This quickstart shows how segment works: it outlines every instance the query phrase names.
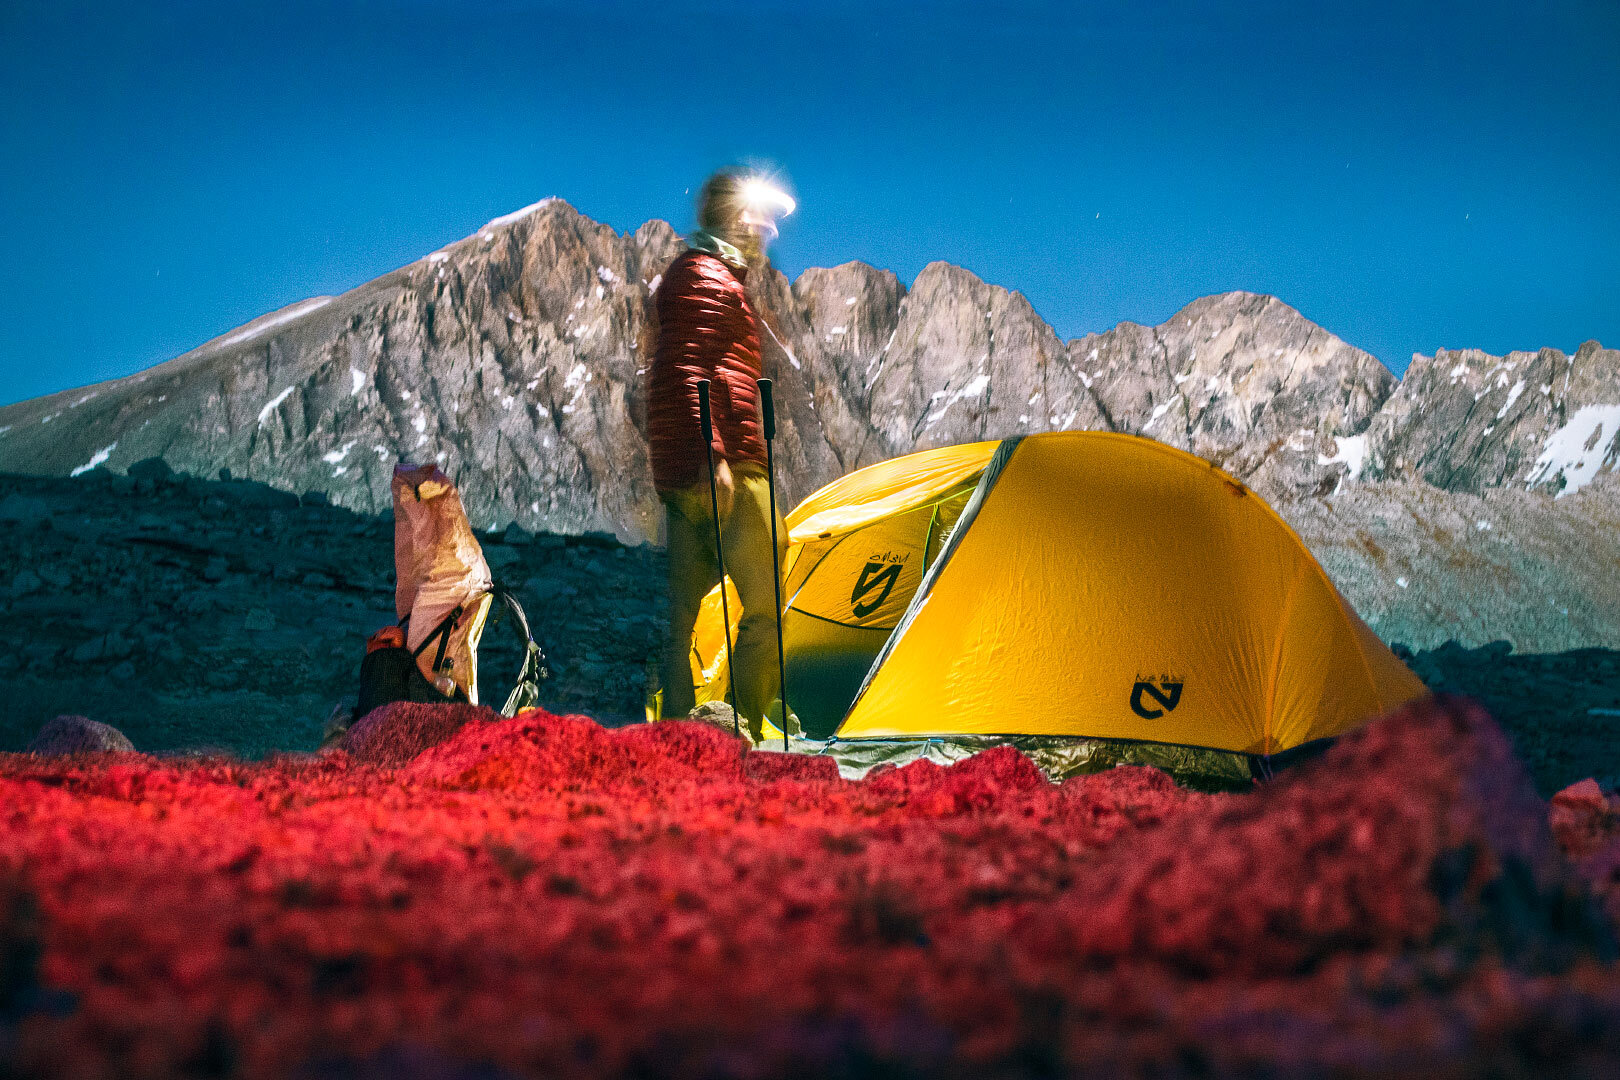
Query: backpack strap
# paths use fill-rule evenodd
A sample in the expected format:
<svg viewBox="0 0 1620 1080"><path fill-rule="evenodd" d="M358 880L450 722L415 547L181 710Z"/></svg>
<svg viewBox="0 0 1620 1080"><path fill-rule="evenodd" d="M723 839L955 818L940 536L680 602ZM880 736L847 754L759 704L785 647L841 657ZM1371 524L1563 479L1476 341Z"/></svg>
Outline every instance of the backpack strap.
<svg viewBox="0 0 1620 1080"><path fill-rule="evenodd" d="M434 672L442 671L451 631L456 625L464 610L464 606L457 606L433 629L413 651L413 657L419 658L424 651L437 639L438 647L433 667Z"/></svg>
<svg viewBox="0 0 1620 1080"><path fill-rule="evenodd" d="M503 716L512 717L521 709L537 705L539 696L539 683L553 676L541 647L534 641L525 612L515 596L507 588L497 585L491 588L491 595L500 601L511 616L525 643L525 654L516 683L501 710Z"/></svg>

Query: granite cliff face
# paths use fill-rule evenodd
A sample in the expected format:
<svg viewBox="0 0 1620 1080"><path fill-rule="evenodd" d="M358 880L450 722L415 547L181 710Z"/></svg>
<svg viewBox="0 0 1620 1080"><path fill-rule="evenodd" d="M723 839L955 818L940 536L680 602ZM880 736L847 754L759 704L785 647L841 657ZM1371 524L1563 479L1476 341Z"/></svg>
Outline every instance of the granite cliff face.
<svg viewBox="0 0 1620 1080"><path fill-rule="evenodd" d="M1368 479L1418 479L1446 490L1480 493L1493 487L1514 486L1543 489L1556 494L1573 493L1613 467L1620 452L1620 353L1587 341L1571 356L1550 348L1495 357L1476 350L1440 351L1433 357L1415 357L1400 387L1384 406L1370 432Z"/></svg>
<svg viewBox="0 0 1620 1080"><path fill-rule="evenodd" d="M12 406L0 418L0 469L60 475L103 463L114 470L143 457L160 456L179 470L212 477L219 469L298 492L323 489L340 505L375 511L388 504L387 479L396 460L436 460L462 482L470 513L484 523L496 518L550 523L570 531L617 528L630 534L651 532L651 493L643 442L637 430L639 343L646 328L649 284L680 247L672 229L658 222L623 237L552 200L491 223L478 233L339 297L296 304L149 371L122 380Z"/></svg>
<svg viewBox="0 0 1620 1080"><path fill-rule="evenodd" d="M652 297L681 240L661 221L622 236L553 198L490 223L473 235L339 297L312 299L275 312L145 373L0 409L0 470L59 475L159 456L179 470L210 476L222 469L296 492L323 490L337 504L368 512L386 506L388 473L396 459L433 459L458 478L475 521L568 532L610 531L628 540L656 538L659 517L641 431L643 372L655 325ZM913 449L1050 429L1108 429L1146 434L1213 459L1272 498L1331 491L1362 466L1361 444L1397 382L1383 366L1272 298L1236 292L1195 301L1159 328L1129 323L1064 344L1022 297L941 262L927 266L909 291L890 272L852 263L804 272L791 286L779 273L755 274L750 289L768 324L766 370L778 383L780 473L788 505L844 472ZM1439 453L1421 402L1371 435L1389 469Z"/></svg>

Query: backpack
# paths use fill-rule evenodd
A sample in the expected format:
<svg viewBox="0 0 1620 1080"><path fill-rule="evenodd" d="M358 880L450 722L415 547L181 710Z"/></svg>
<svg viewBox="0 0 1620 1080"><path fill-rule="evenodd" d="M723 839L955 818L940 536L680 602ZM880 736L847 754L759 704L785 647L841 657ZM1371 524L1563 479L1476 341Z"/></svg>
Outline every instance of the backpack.
<svg viewBox="0 0 1620 1080"><path fill-rule="evenodd" d="M538 704L540 682L551 675L543 650L534 640L524 610L514 595L500 586L494 586L475 601L470 612L467 606L456 606L414 649L406 648L409 614L396 625L377 630L368 640L360 671L359 701L353 715L356 720L383 704L398 701L429 703L468 703L468 694L447 675L441 673L434 683L426 679L419 660L431 647L436 652L431 671L446 671L446 655L452 632L472 618L481 619L493 600L499 600L523 640L524 657L515 683L499 712L509 718L521 710Z"/></svg>
<svg viewBox="0 0 1620 1080"><path fill-rule="evenodd" d="M434 464L418 465L403 462L396 465L390 486L394 504L395 600L397 624L372 634L361 666L359 703L353 715L356 720L380 705L395 701L478 704L477 652L488 616L497 599L523 638L524 657L517 681L501 710L507 717L537 702L539 680L550 676L542 649L534 642L526 615L513 594L493 582L486 558L466 515L455 483ZM424 633L423 619L433 620Z"/></svg>

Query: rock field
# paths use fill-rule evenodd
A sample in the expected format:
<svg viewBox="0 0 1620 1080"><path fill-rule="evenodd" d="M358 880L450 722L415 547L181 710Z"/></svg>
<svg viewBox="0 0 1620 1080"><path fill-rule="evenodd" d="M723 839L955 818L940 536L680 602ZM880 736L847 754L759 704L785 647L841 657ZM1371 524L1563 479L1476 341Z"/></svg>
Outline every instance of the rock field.
<svg viewBox="0 0 1620 1080"><path fill-rule="evenodd" d="M142 750L161 752L211 746L254 757L276 749L314 749L333 704L354 698L366 636L393 621L392 521L298 498L255 482L202 480L137 469L139 478L96 472L68 481L0 476L0 636L11 673L0 714L0 750L22 750L42 724L59 713L80 714L116 725ZM537 536L481 537L497 580L517 590L555 673L542 689L542 702L561 712L587 712L611 724L639 716L645 692L645 662L662 627L662 553L648 547L626 547L606 536ZM480 655L487 697L503 697L521 658L511 629L492 617Z"/></svg>
<svg viewBox="0 0 1620 1080"><path fill-rule="evenodd" d="M98 469L71 480L0 475L0 647L12 662L0 723L0 751L21 750L55 715L79 714L117 726L144 752L173 752L213 747L251 758L276 750L313 750L334 704L353 700L366 636L392 621L392 524L328 504L320 494L300 498L255 482L174 475L156 462L121 476ZM640 718L648 663L663 630L662 552L649 546L625 546L605 534L531 536L516 529L480 537L497 580L516 589L554 672L541 697L552 711L586 713L613 727ZM1410 663L1432 688L1479 697L1513 736L1544 795L1587 776L1620 785L1620 651L1591 648L1547 654L1517 654L1503 641L1470 650L1452 643L1417 653ZM485 698L500 703L520 658L510 628L493 620L480 653Z"/></svg>

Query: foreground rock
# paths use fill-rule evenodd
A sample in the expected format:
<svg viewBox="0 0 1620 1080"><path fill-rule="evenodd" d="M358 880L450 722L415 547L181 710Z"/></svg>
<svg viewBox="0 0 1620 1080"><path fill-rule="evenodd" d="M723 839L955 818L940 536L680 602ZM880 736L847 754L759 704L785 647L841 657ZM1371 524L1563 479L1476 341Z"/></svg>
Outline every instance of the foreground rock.
<svg viewBox="0 0 1620 1080"><path fill-rule="evenodd" d="M84 753L113 752L134 752L135 748L132 742L115 727L80 716L61 715L46 723L26 748L29 753L47 756L57 756Z"/></svg>
<svg viewBox="0 0 1620 1080"><path fill-rule="evenodd" d="M336 748L365 763L391 766L405 764L426 750L447 740L468 723L483 724L503 719L491 708L461 704L429 705L411 702L394 702L377 708L357 720L336 743Z"/></svg>

